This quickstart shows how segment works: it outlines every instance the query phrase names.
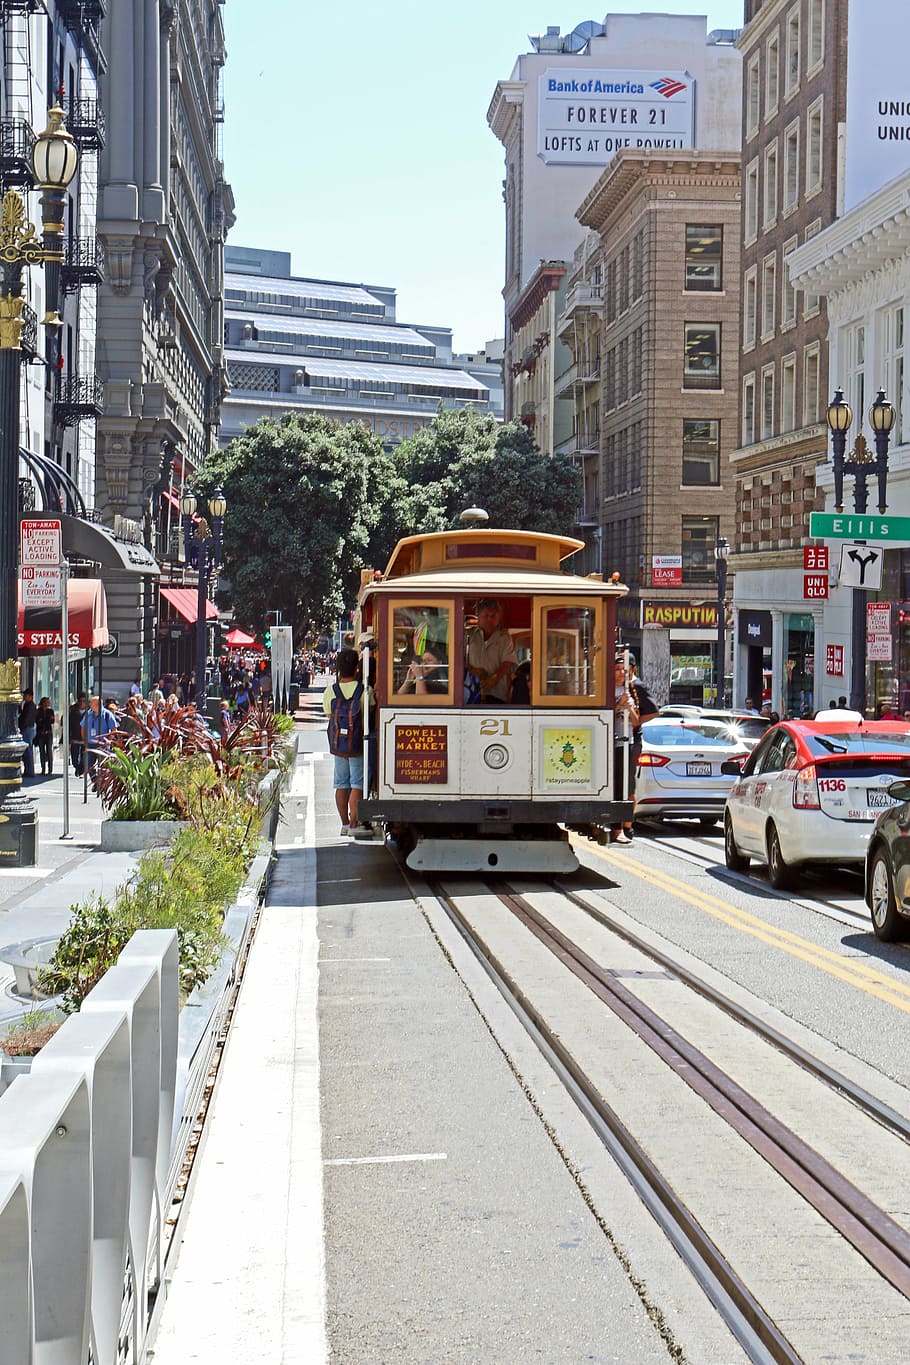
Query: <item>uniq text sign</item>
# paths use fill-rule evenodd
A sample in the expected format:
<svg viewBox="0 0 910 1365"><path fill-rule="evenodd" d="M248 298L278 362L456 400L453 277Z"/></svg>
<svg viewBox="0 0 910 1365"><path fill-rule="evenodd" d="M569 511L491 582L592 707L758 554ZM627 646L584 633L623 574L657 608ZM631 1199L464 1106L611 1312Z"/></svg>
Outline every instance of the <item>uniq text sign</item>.
<svg viewBox="0 0 910 1365"><path fill-rule="evenodd" d="M845 173L845 212L850 210L910 168L910 107L906 68L907 0L877 0L871 10L867 0L849 0L847 28L849 35L849 59L847 66ZM874 23L868 20L874 10Z"/></svg>
<svg viewBox="0 0 910 1365"><path fill-rule="evenodd" d="M694 109L695 81L687 72L655 71L595 70L566 67L546 70L539 78L538 154L545 164L606 165L620 148L690 149L694 144Z"/></svg>
<svg viewBox="0 0 910 1365"><path fill-rule="evenodd" d="M61 520L53 518L22 518L20 524L20 563L24 566L59 566L62 561L62 537Z"/></svg>

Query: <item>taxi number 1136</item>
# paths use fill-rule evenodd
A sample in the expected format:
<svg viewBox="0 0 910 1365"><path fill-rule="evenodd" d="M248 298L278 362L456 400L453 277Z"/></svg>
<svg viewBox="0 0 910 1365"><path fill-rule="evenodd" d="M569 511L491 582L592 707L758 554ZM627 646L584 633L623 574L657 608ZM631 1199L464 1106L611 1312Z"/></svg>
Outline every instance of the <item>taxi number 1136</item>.
<svg viewBox="0 0 910 1365"><path fill-rule="evenodd" d="M820 792L837 792L842 793L846 791L846 783L844 779L828 778L823 778L818 780L818 785Z"/></svg>

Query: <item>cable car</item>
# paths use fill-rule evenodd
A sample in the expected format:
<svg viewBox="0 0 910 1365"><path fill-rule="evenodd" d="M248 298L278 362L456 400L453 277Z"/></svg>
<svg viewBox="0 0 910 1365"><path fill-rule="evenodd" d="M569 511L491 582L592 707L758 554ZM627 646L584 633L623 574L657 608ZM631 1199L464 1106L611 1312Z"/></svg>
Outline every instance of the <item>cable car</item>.
<svg viewBox="0 0 910 1365"><path fill-rule="evenodd" d="M565 827L600 827L631 819L631 803L613 800L615 604L627 587L596 575L580 576L561 566L585 546L576 539L527 531L462 528L402 539L383 573L364 571L358 602L359 634L373 637L373 676L376 706L366 750L365 790L359 817L390 832L410 867L422 871L568 873L578 867ZM526 684L508 691L470 665L484 650L476 635L490 626L490 601L499 605L499 628L506 633Z"/></svg>

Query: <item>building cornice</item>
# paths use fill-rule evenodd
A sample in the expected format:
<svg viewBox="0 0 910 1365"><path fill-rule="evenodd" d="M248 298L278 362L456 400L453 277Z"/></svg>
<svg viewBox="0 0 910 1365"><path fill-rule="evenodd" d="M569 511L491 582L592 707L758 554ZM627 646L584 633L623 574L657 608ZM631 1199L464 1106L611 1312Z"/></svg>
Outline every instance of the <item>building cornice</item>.
<svg viewBox="0 0 910 1365"><path fill-rule="evenodd" d="M500 81L497 85L487 113L487 122L495 136L505 145L511 125L519 108L523 105L526 83L517 81Z"/></svg>
<svg viewBox="0 0 910 1365"><path fill-rule="evenodd" d="M575 216L582 225L602 233L611 219L634 188L649 186L677 189L681 184L693 188L739 189L741 181L741 161L738 153L729 151L714 153L695 151L668 152L663 150L632 151L624 149L619 151L577 210Z"/></svg>
<svg viewBox="0 0 910 1365"><path fill-rule="evenodd" d="M910 246L910 174L904 174L828 226L787 257L792 285L811 293L832 295L876 271L886 262L904 254Z"/></svg>
<svg viewBox="0 0 910 1365"><path fill-rule="evenodd" d="M757 469L766 469L778 456L781 463L785 455L787 460L817 457L824 458L827 450L827 426L823 423L817 423L784 434L731 451L729 457L730 464L742 466L738 472L747 472L752 464Z"/></svg>
<svg viewBox="0 0 910 1365"><path fill-rule="evenodd" d="M792 0L769 0L752 20L747 23L733 44L743 53L748 51L756 41L761 39L765 31L778 21L785 11L792 4Z"/></svg>
<svg viewBox="0 0 910 1365"><path fill-rule="evenodd" d="M516 332L523 326L537 313L547 294L558 289L568 267L565 262L551 261L542 262L522 293L509 311L509 321Z"/></svg>

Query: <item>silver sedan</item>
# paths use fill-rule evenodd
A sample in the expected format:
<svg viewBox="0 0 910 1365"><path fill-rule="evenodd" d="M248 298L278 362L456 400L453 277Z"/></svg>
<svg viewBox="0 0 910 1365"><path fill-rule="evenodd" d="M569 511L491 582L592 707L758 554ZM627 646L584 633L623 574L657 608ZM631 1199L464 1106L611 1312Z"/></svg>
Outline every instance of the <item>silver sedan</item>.
<svg viewBox="0 0 910 1365"><path fill-rule="evenodd" d="M695 818L706 828L720 821L734 776L721 772L721 765L732 760L745 761L751 746L734 725L694 716L683 718L660 717L644 723L640 728L641 750L638 756L634 813L636 821Z"/></svg>

